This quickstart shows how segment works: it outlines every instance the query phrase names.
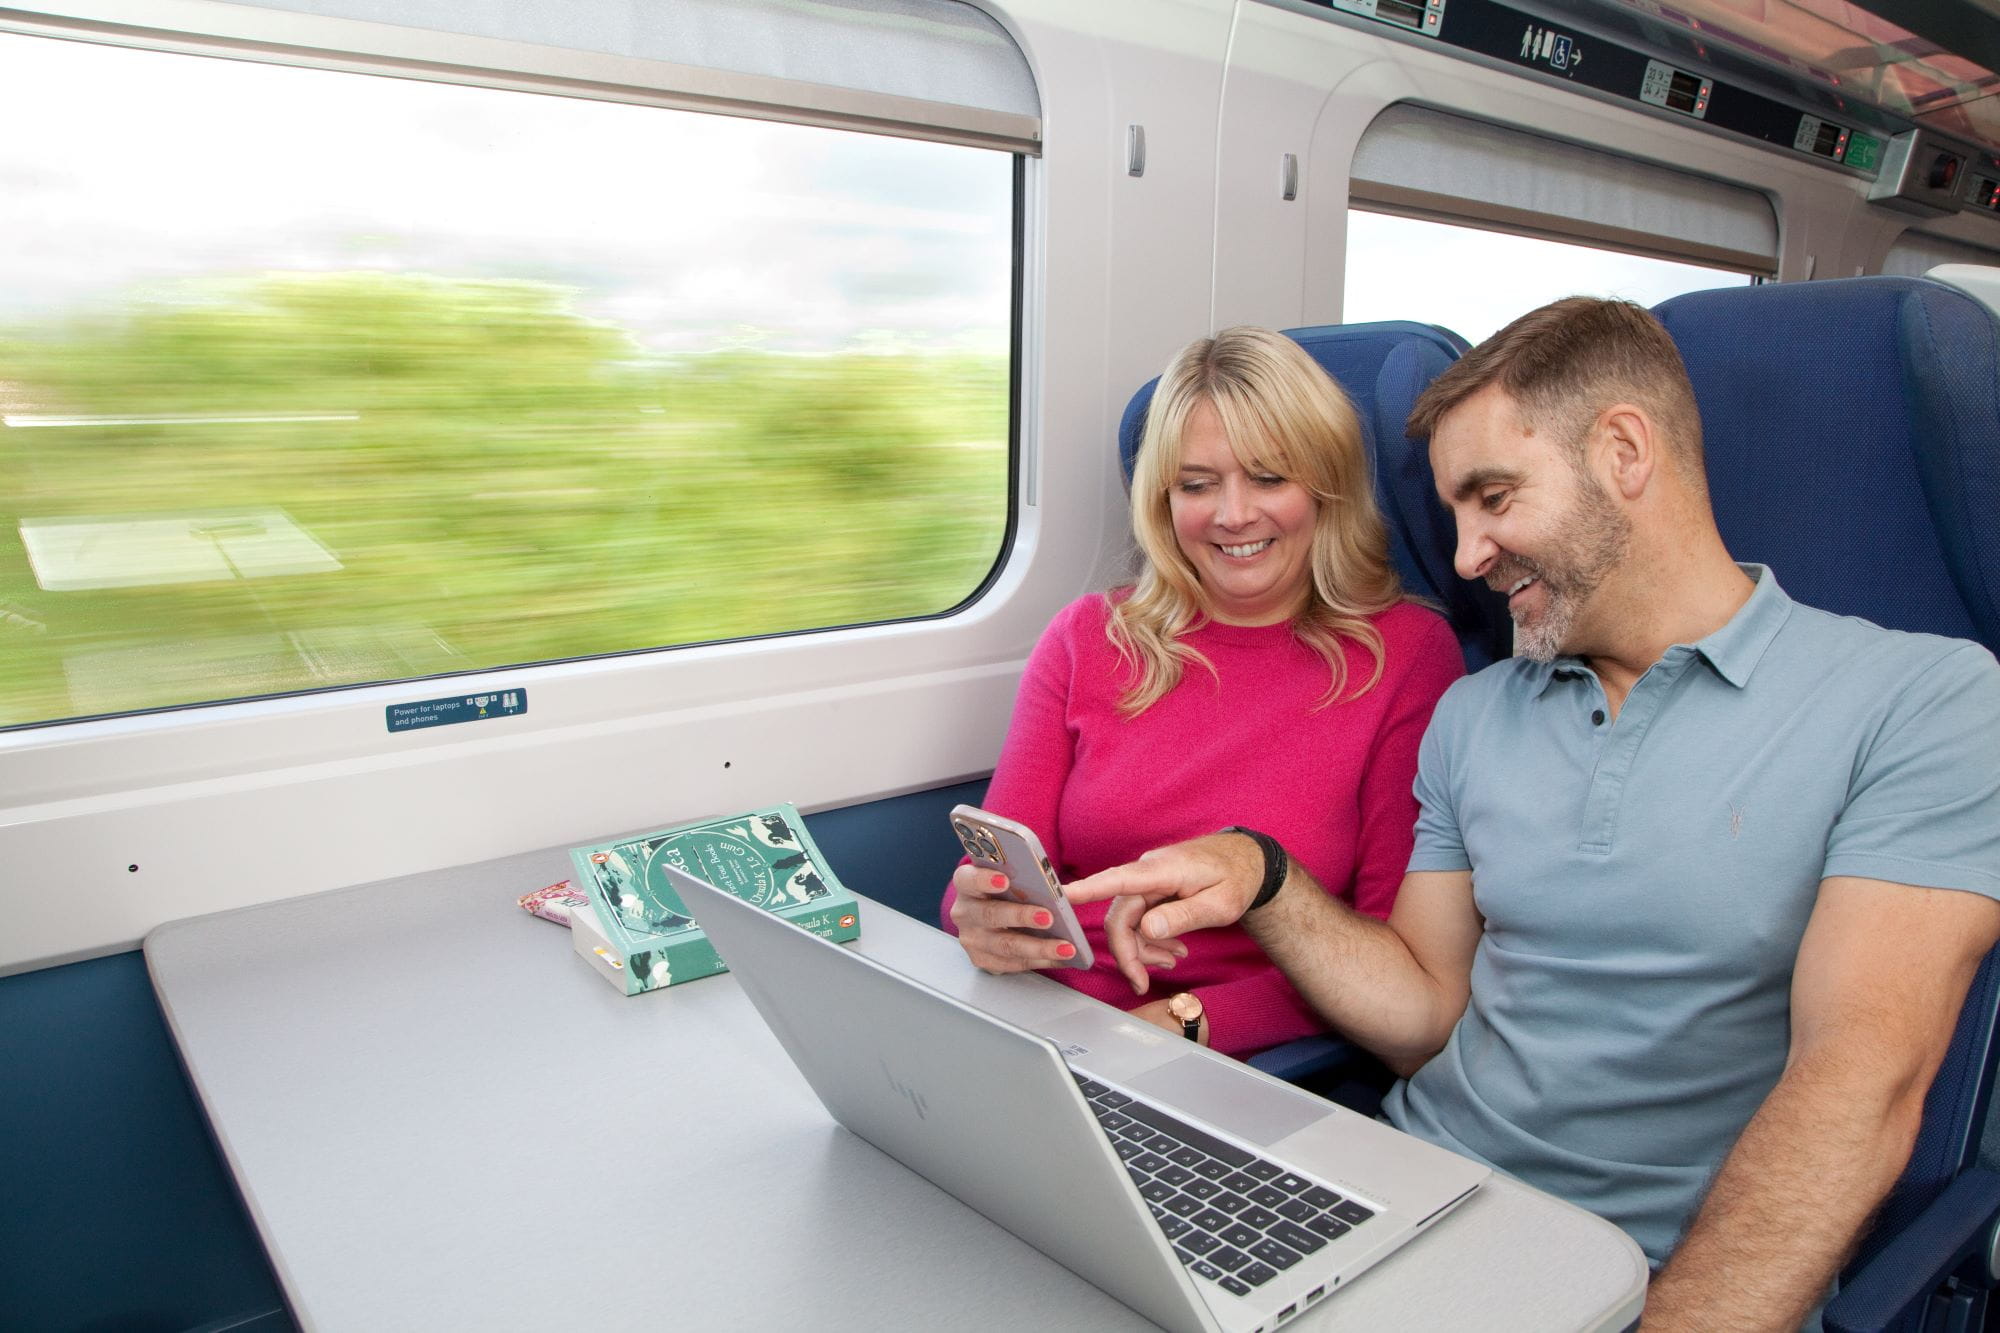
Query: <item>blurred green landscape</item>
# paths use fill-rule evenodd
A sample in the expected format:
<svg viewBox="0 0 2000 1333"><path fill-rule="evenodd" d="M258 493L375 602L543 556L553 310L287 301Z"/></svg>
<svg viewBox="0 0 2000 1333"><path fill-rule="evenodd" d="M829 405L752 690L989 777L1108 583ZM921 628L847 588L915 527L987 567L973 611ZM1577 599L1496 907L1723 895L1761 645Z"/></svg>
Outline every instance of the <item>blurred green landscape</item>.
<svg viewBox="0 0 2000 1333"><path fill-rule="evenodd" d="M1007 514L1008 375L1005 357L955 353L784 355L742 350L667 359L644 356L621 330L576 315L565 290L545 284L361 272L274 275L185 286L99 319L0 331L0 514L0 726L927 614L952 607L977 587L997 556ZM310 572L270 572L259 542L289 524L324 551ZM213 568L193 581L163 582L143 565L149 548ZM40 580L24 532L39 534ZM71 539L58 569L54 537Z"/></svg>

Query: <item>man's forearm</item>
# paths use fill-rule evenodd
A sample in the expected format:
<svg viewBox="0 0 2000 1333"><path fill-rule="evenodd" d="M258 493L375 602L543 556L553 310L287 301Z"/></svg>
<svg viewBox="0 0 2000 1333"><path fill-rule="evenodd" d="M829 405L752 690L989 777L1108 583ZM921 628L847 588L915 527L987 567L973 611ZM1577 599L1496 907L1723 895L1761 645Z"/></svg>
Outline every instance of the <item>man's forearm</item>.
<svg viewBox="0 0 2000 1333"><path fill-rule="evenodd" d="M1836 1057L1788 1069L1727 1158L1684 1240L1651 1286L1642 1327L1646 1330L1794 1330L1818 1302L1908 1160L1921 1115L1922 1088L1898 1087L1887 1092Z"/></svg>
<svg viewBox="0 0 2000 1333"><path fill-rule="evenodd" d="M1104 918L1108 944L1135 993L1145 994L1153 981L1152 969L1169 967L1186 952L1180 935L1241 923L1325 1022L1371 1050L1399 1072L1407 1075L1442 1048L1468 999L1472 962L1484 925L1475 907L1469 870L1407 873L1387 924L1361 915L1333 900L1311 875L1263 836L1238 828L1162 848L1073 882L1066 891L1076 904L1120 899ZM1289 864L1274 896L1256 906L1275 873Z"/></svg>
<svg viewBox="0 0 2000 1333"><path fill-rule="evenodd" d="M1372 1052L1399 1075L1407 1076L1442 1048L1465 1005L1463 987L1442 985L1423 967L1393 926L1357 912L1327 894L1309 875L1294 863L1281 891L1268 904L1245 915L1241 923L1313 1008L1335 1029Z"/></svg>

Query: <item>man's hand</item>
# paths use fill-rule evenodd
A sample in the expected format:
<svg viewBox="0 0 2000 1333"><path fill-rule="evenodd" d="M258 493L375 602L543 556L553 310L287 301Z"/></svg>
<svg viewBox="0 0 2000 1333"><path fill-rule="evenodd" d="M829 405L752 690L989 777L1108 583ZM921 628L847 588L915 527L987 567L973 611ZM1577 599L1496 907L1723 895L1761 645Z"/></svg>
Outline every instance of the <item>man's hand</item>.
<svg viewBox="0 0 2000 1333"><path fill-rule="evenodd" d="M1064 892L1075 903L1118 898L1105 921L1108 942L1121 971L1138 995L1147 993L1150 985L1149 967L1170 968L1187 950L1177 937L1190 931L1229 925L1243 916L1263 879L1263 857L1257 843L1240 834L1215 834L1147 852L1136 861L1070 883Z"/></svg>
<svg viewBox="0 0 2000 1333"><path fill-rule="evenodd" d="M1394 1071L1406 1077L1443 1047L1468 1001L1472 960L1483 929L1468 871L1413 872L1406 876L1388 923L1356 913L1329 895L1294 858L1276 897L1245 919L1264 877L1263 851L1249 836L1215 834L1149 852L1133 862L1074 882L1066 891L1073 903L1117 899L1106 919L1107 942L1136 994L1150 989L1149 967L1170 968L1187 950L1177 937L1190 931L1222 927L1241 921L1249 934L1328 1026L1369 1049Z"/></svg>
<svg viewBox="0 0 2000 1333"><path fill-rule="evenodd" d="M1076 950L1070 943L1028 933L1051 925L1051 912L1031 904L1015 902L1005 895L1010 883L1004 875L968 864L958 867L952 882L957 895L950 914L960 942L973 963L989 973L1007 973L1056 966L1074 957Z"/></svg>

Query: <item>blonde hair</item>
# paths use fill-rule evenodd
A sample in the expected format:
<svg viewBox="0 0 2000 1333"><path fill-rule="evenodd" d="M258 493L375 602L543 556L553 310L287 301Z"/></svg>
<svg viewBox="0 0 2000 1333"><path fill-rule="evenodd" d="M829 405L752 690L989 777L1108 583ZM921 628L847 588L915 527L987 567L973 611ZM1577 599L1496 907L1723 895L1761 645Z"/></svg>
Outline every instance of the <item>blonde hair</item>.
<svg viewBox="0 0 2000 1333"><path fill-rule="evenodd" d="M1374 656L1374 672L1352 694L1365 694L1383 675L1382 639L1369 618L1404 599L1400 581L1389 560L1386 527L1374 498L1359 419L1345 394L1297 343L1271 330L1242 325L1190 344L1167 366L1150 405L1131 485L1132 528L1145 564L1129 597L1114 602L1105 632L1124 660L1136 669L1136 679L1118 705L1125 716L1137 716L1175 687L1189 663L1215 669L1183 636L1213 619L1209 598L1174 534L1169 497L1181 466L1184 435L1191 415L1203 402L1214 407L1234 454L1247 470L1273 473L1302 485L1317 502L1306 606L1291 620L1293 634L1327 660L1330 686L1316 708L1334 702L1348 682L1342 638L1353 640Z"/></svg>

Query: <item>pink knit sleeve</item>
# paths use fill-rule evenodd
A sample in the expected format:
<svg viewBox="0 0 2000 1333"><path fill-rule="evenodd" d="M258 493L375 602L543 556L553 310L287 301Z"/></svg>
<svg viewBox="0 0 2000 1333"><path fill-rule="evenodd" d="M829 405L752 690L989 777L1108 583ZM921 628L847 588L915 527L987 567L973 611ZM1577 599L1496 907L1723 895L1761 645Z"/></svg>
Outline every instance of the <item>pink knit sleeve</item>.
<svg viewBox="0 0 2000 1333"><path fill-rule="evenodd" d="M1396 690L1378 730L1361 780L1354 902L1356 909L1379 919L1387 919L1409 864L1418 809L1413 789L1421 740L1438 701L1453 682L1465 675L1461 651L1446 622L1432 613L1409 608L1416 625L1387 645L1390 653L1405 655L1381 683Z"/></svg>
<svg viewBox="0 0 2000 1333"><path fill-rule="evenodd" d="M1061 611L1044 632L1026 664L1003 746L984 800L984 808L1027 825L1038 834L1054 864L1065 865L1057 816L1063 790L1074 761L1074 740L1067 715L1074 660L1073 635L1089 631L1088 598ZM955 933L949 915L956 893L947 886L940 908L943 929Z"/></svg>

